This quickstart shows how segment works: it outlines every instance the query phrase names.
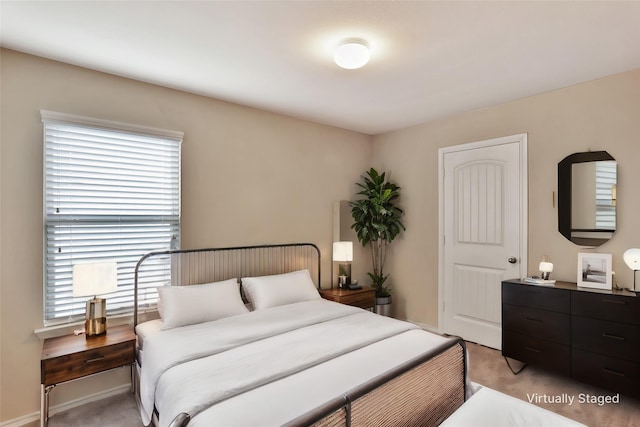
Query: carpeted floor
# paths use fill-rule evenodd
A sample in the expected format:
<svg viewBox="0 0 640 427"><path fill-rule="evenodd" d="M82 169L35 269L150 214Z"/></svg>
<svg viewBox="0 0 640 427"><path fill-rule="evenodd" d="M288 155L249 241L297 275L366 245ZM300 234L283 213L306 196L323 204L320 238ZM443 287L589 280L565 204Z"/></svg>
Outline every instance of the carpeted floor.
<svg viewBox="0 0 640 427"><path fill-rule="evenodd" d="M470 367L469 372L472 381L487 386L525 401L536 393L540 395L555 396L567 395L575 398L573 404L536 403L540 406L593 427L640 427L640 401L620 395L620 403L600 405L593 403L578 403L578 396L582 393L597 396L609 395L613 393L564 378L553 375L529 366L517 376L512 374L499 351L468 342ZM52 416L49 423L50 427L95 427L99 426L120 427L138 427L142 425L133 394L126 393L69 410ZM519 362L514 362L512 366L517 367Z"/></svg>
<svg viewBox="0 0 640 427"><path fill-rule="evenodd" d="M142 427L143 425L133 393L123 393L105 399L89 403L49 417L49 427Z"/></svg>
<svg viewBox="0 0 640 427"><path fill-rule="evenodd" d="M640 427L640 401L621 395L620 402L616 404L612 403L600 406L596 403L578 403L580 393L594 396L616 395L615 393L569 379L552 374L528 365L523 371L516 375L511 372L499 351L471 343L467 343L470 365L469 371L471 380L527 402L534 394L550 396L565 396L574 397L573 404L551 403L538 402L536 405L578 421L592 427ZM522 365L516 361L511 361L513 369L517 369Z"/></svg>

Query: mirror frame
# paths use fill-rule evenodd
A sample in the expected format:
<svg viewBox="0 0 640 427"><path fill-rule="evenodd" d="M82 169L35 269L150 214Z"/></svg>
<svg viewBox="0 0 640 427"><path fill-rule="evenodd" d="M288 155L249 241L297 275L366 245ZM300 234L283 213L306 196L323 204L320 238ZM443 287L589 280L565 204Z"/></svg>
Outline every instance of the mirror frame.
<svg viewBox="0 0 640 427"><path fill-rule="evenodd" d="M608 241L610 238L592 238L572 237L572 164L599 161L616 161L607 151L592 151L571 154L558 163L558 230L567 239L576 244L584 246L599 246ZM614 234L615 230L610 233Z"/></svg>

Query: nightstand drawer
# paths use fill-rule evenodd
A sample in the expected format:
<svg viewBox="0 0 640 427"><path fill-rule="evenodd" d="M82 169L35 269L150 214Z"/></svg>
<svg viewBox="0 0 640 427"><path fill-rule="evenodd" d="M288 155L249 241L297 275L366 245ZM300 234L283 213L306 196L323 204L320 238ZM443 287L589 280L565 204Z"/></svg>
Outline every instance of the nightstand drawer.
<svg viewBox="0 0 640 427"><path fill-rule="evenodd" d="M508 283L502 282L502 303L509 304L525 307L535 308L550 311L565 313L569 313L570 309L570 291L562 289L532 285Z"/></svg>
<svg viewBox="0 0 640 427"><path fill-rule="evenodd" d="M568 344L570 340L570 327L571 323L569 314L535 309L507 304L503 304L503 317L502 321L504 329L521 334L544 339L562 344Z"/></svg>
<svg viewBox="0 0 640 427"><path fill-rule="evenodd" d="M637 297L616 295L601 294L581 291L583 292L574 292L571 303L572 307L572 314L587 317L619 322L640 325L640 303Z"/></svg>
<svg viewBox="0 0 640 427"><path fill-rule="evenodd" d="M574 347L579 349L632 361L637 359L638 354L640 354L640 326L626 324L582 317L574 316L572 319L572 342Z"/></svg>
<svg viewBox="0 0 640 427"><path fill-rule="evenodd" d="M507 357L519 360L524 362L531 363L554 372L565 375L570 375L570 349L569 345L558 344L547 340L519 334L503 330L502 354Z"/></svg>
<svg viewBox="0 0 640 427"><path fill-rule="evenodd" d="M323 298L329 300L344 304L358 307L366 309L372 309L375 305L375 290L370 287L363 287L362 289L352 290L335 288L329 289L323 289L319 292Z"/></svg>
<svg viewBox="0 0 640 427"><path fill-rule="evenodd" d="M135 357L135 342L125 342L108 346L93 349L48 359L41 362L41 370L42 374L41 383L45 385L52 385L93 374L114 368L134 363Z"/></svg>
<svg viewBox="0 0 640 427"><path fill-rule="evenodd" d="M620 393L636 397L640 396L640 364L630 362L576 349L572 350L572 376L577 379L586 382Z"/></svg>
<svg viewBox="0 0 640 427"><path fill-rule="evenodd" d="M343 296L340 301L341 303L362 308L372 308L375 304L375 295L371 293L363 293L365 294L360 293L360 294L349 295L347 296Z"/></svg>

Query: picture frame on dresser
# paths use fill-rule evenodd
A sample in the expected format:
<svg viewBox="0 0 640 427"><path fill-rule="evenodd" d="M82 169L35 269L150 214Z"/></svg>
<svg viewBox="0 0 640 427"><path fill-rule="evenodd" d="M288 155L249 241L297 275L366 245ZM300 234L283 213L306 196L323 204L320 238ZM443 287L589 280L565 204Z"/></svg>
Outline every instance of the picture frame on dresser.
<svg viewBox="0 0 640 427"><path fill-rule="evenodd" d="M577 286L579 287L612 290L612 255L599 253L578 253L577 274Z"/></svg>

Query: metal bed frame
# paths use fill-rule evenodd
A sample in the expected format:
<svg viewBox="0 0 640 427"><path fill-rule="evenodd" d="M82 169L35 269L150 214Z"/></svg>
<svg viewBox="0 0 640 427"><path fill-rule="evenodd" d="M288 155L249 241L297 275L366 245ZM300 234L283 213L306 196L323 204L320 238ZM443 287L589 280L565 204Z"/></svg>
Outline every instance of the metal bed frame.
<svg viewBox="0 0 640 427"><path fill-rule="evenodd" d="M348 427L363 426L423 426L438 425L465 402L466 396L467 374L465 341L457 337L452 337L441 345L352 390L347 391L341 396L289 422L287 426ZM304 269L308 269L318 289L321 288L321 263L319 248L312 242L235 247L160 251L146 254L136 264L134 276L134 329L138 322L139 308L138 294L141 284L151 289L169 282L173 286L183 286L246 277L279 274ZM170 427L184 427L190 422L190 415L182 413L170 422ZM151 424L158 425L159 414L155 410ZM158 263L162 263L164 274L158 274ZM139 388L133 387L137 394Z"/></svg>

